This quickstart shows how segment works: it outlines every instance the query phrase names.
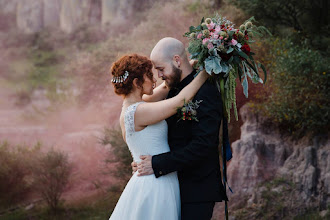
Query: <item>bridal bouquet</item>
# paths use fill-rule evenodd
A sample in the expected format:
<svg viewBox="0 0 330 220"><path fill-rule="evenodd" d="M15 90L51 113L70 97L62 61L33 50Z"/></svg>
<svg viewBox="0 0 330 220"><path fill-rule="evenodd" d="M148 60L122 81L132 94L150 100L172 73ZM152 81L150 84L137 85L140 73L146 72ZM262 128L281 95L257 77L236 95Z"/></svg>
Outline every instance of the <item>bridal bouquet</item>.
<svg viewBox="0 0 330 220"><path fill-rule="evenodd" d="M266 33L270 34L268 30L264 27L258 27L252 23L254 19L253 17L245 22L236 29L233 23L225 18L217 14L214 18L201 19L201 24L196 27L191 26L188 31L184 36L189 38L188 52L192 55L190 58L198 60L196 67L200 70L204 70L209 74L213 76L222 95L224 105L224 109L229 123L230 121L230 110L233 105L236 120L238 120L235 89L236 87L236 78L239 78L242 85L244 95L248 98L248 83L247 76L251 79L253 83L265 83L267 75L265 67L260 63L255 61L249 45L253 42L256 37L262 36ZM260 78L259 71L260 67L264 73L264 81Z"/></svg>

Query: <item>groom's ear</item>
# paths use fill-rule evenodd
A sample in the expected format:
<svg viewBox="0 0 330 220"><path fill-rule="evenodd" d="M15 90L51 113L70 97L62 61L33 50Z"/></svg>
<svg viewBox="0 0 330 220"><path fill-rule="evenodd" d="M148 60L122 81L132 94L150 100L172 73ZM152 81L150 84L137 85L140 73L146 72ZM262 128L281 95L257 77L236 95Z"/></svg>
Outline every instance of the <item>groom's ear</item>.
<svg viewBox="0 0 330 220"><path fill-rule="evenodd" d="M178 55L174 55L173 57L173 61L174 65L178 67L179 69L181 65L181 57Z"/></svg>

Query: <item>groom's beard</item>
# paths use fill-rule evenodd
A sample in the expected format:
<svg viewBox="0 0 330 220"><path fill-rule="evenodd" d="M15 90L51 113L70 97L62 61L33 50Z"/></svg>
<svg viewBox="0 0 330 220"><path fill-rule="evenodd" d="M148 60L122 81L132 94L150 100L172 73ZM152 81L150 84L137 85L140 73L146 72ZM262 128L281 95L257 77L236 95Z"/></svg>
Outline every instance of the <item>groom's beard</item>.
<svg viewBox="0 0 330 220"><path fill-rule="evenodd" d="M165 81L166 86L171 89L174 88L180 83L182 74L182 70L176 67L172 64L172 73L171 77L170 77L166 80Z"/></svg>

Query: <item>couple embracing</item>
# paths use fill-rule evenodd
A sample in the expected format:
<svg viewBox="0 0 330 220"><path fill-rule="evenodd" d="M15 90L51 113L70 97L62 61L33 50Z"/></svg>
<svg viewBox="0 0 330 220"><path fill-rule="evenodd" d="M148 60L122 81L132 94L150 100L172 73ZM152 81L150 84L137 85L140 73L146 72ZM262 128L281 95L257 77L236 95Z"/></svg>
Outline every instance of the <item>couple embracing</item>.
<svg viewBox="0 0 330 220"><path fill-rule="evenodd" d="M133 174L126 186L109 220L207 220L211 219L215 202L228 201L224 185L222 184L219 157L219 130L223 116L221 95L216 85L208 80L209 76L204 70L198 74L189 61L182 42L173 38L164 38L158 42L151 52L150 60L146 57L135 54L123 56L111 66L112 82L116 94L123 96L123 104L120 121L123 137L133 157ZM186 107L188 100L193 100L193 115L178 115L178 108ZM165 81L155 89L156 81L152 72L153 67L157 70L158 76Z"/></svg>

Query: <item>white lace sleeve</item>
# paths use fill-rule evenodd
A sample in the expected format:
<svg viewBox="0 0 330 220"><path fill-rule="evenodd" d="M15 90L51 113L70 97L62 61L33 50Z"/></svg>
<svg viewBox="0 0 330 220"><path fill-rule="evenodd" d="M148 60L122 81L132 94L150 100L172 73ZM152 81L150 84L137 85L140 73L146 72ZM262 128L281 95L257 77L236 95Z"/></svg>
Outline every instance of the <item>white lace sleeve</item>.
<svg viewBox="0 0 330 220"><path fill-rule="evenodd" d="M130 136L135 132L135 128L134 117L136 109L139 104L144 103L142 102L137 102L137 103L130 105L126 110L124 119L126 134L126 136Z"/></svg>

